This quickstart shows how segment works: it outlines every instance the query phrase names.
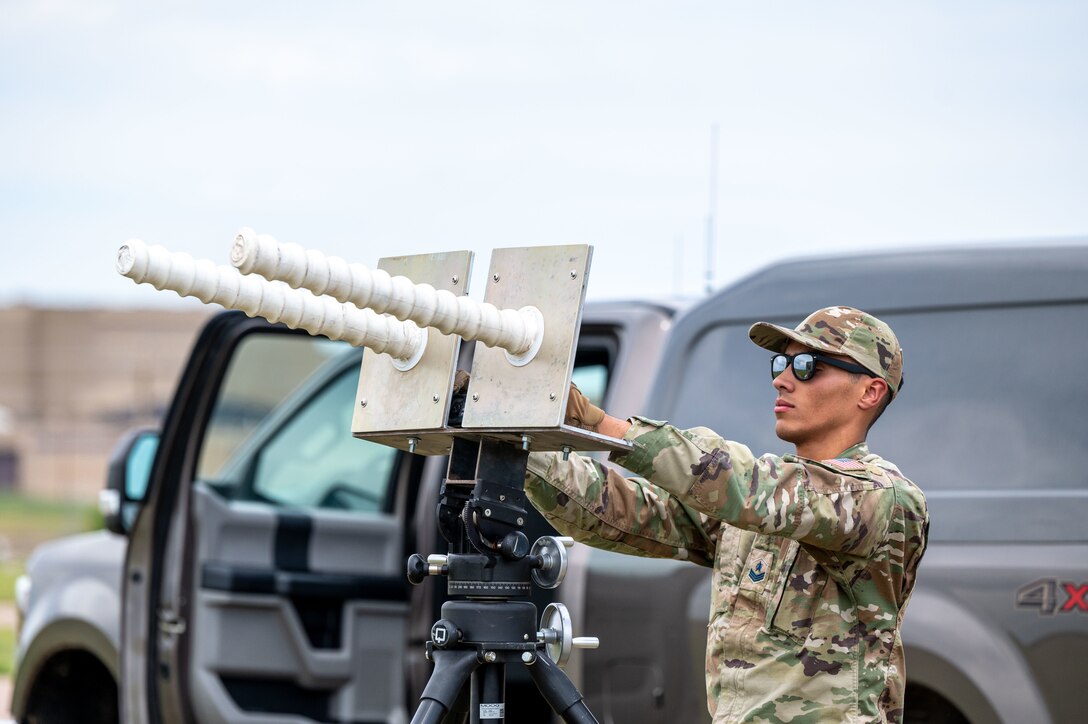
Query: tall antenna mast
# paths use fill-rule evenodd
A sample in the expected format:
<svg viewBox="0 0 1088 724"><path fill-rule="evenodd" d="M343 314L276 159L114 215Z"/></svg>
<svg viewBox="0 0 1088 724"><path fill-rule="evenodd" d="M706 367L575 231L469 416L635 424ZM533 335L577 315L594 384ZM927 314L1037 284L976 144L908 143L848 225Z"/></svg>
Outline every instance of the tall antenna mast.
<svg viewBox="0 0 1088 724"><path fill-rule="evenodd" d="M712 293L714 284L715 248L716 244L715 233L715 216L717 201L718 142L718 125L715 121L711 128L711 138L708 211L706 223L706 252L705 275L705 291L708 295Z"/></svg>
<svg viewBox="0 0 1088 724"><path fill-rule="evenodd" d="M674 273L673 294L679 297L683 295L684 291L684 241L683 236L678 234L674 240Z"/></svg>

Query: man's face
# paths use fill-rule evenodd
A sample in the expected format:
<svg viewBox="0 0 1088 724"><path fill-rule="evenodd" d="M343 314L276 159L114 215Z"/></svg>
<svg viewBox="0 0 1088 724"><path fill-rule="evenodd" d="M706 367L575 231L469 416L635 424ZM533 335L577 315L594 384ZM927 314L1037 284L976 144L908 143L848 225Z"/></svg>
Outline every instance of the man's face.
<svg viewBox="0 0 1088 724"><path fill-rule="evenodd" d="M846 426L856 424L859 413L857 403L865 385L864 378L858 379L849 372L818 362L815 375L807 381L796 380L791 365L772 382L778 394L775 401L776 433L779 438L800 448L818 444L820 440L835 436ZM792 341L785 351L789 355L816 351ZM853 363L848 357L835 355L827 356Z"/></svg>

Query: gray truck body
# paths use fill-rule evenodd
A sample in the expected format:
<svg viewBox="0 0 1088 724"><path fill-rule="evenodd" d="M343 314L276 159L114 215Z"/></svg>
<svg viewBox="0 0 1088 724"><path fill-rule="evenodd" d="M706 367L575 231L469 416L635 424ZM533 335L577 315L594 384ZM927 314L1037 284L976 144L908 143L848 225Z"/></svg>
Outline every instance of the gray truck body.
<svg viewBox="0 0 1088 724"><path fill-rule="evenodd" d="M856 306L882 317L896 329L905 350L905 389L870 435L871 448L900 467L926 491L932 518L930 544L905 621L908 722L1060 722L1081 720L1079 694L1088 684L1088 563L1088 480L1075 462L1085 451L1088 379L1079 373L1088 354L1088 246L926 251L804 260L771 266L674 317L672 308L620 303L587 306L583 329L583 368L605 373L605 406L616 415L644 414L683 426L706 425L761 452L785 451L773 434L772 398L766 355L747 340L747 327L757 319L792 325L815 308L835 304ZM122 717L128 722L406 721L430 670L421 648L442 597L432 581L409 590L403 583L403 559L410 553L435 551L434 504L444 468L441 459L373 458L385 487L327 485L320 497L285 505L272 467L291 479L290 460L273 455L279 438L306 414L342 371L326 366L281 401L239 442L215 431L233 365L241 366L244 339L308 339L229 313L214 320L198 342L166 423L147 501L129 538L103 534L42 548L29 565L34 587L21 635L13 712L21 722L56 661L71 649L87 652L120 687ZM709 601L709 571L688 563L627 557L577 546L565 582L552 597L570 608L577 633L601 637L601 650L576 653L568 670L602 723L707 722L702 661ZM513 722L548 721L525 680L510 676L510 700L525 704ZM229 446L217 478L200 475L206 449ZM94 610L71 602L89 600L75 588L99 591Z"/></svg>

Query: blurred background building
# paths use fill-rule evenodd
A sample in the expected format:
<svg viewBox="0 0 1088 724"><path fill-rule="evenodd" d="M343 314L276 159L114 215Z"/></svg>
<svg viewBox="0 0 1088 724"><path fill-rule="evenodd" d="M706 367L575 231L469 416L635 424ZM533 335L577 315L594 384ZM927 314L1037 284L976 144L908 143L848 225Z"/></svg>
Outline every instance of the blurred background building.
<svg viewBox="0 0 1088 724"><path fill-rule="evenodd" d="M0 491L17 491L38 497L92 501L104 483L108 457L120 435L130 427L159 426L196 333L214 310L209 308L184 311L152 310L76 309L12 306L0 310Z"/></svg>

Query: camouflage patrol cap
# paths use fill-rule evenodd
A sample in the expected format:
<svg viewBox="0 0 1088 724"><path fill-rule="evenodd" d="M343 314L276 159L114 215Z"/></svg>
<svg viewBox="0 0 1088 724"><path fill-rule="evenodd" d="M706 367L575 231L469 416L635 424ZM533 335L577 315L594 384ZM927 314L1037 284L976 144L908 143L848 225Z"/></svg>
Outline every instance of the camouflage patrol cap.
<svg viewBox="0 0 1088 724"><path fill-rule="evenodd" d="M903 374L903 361L902 350L894 333L886 323L862 311L847 307L828 307L812 313L793 330L764 322L755 323L749 330L750 338L759 346L774 352L784 352L791 340L816 350L848 357L887 382L893 396L901 389Z"/></svg>

